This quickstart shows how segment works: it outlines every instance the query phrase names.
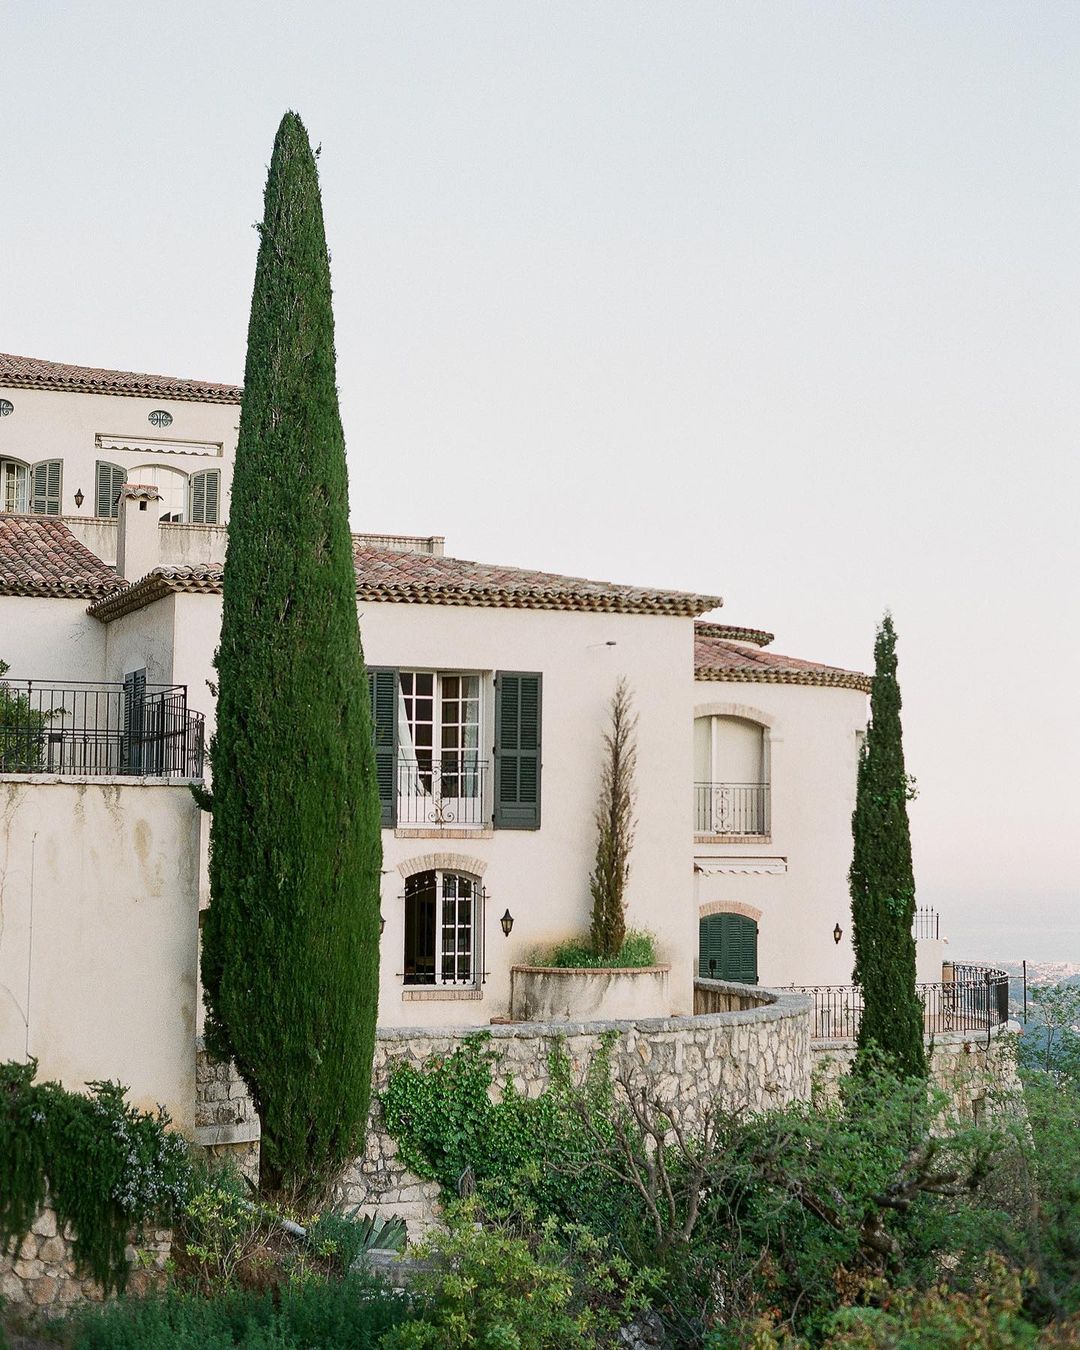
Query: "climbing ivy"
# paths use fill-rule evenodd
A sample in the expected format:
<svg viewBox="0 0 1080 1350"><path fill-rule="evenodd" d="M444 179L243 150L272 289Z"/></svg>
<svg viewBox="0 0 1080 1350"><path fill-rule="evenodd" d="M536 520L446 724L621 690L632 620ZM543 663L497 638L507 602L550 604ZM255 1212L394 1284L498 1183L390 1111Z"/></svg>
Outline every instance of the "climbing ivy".
<svg viewBox="0 0 1080 1350"><path fill-rule="evenodd" d="M125 1249L131 1227L160 1216L171 1218L186 1202L190 1184L190 1166L184 1139L166 1129L170 1119L162 1109L155 1115L138 1111L125 1101L124 1089L117 1083L92 1082L88 1096L74 1093L53 1082L35 1083L37 1061L0 1063L0 1252L19 1245L48 1198L62 1229L69 1224L73 1235L73 1257L79 1270L109 1289L122 1290L128 1271Z"/></svg>
<svg viewBox="0 0 1080 1350"><path fill-rule="evenodd" d="M509 1073L503 1072L496 1092L491 1091L503 1061L486 1032L468 1038L448 1056L432 1056L420 1067L402 1061L392 1069L380 1102L386 1127L397 1142L402 1160L419 1176L436 1182L452 1196L479 1187L498 1205L509 1206L526 1199L542 1213L583 1220L600 1214L613 1200L610 1182L604 1184L587 1162L594 1155L597 1122L613 1119L611 1060L614 1032L603 1037L579 1083L563 1044L557 1041L548 1057L549 1082L540 1096L530 1097L516 1086Z"/></svg>

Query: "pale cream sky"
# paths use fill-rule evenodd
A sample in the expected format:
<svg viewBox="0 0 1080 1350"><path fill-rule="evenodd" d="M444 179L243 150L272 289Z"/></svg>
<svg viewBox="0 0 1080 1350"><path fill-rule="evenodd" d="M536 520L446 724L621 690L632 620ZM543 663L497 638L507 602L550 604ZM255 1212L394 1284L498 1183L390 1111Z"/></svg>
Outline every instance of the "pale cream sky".
<svg viewBox="0 0 1080 1350"><path fill-rule="evenodd" d="M865 668L880 611L891 605L900 635L908 759L922 792L912 811L920 902L939 906L956 956L1080 960L1080 640L1077 635L1077 359L1080 354L1080 9L1073 0L882 3L444 0L440 3L192 3L6 0L0 91L0 349L39 357L224 380L240 379L265 166L280 113L296 106L323 150L320 162L334 273L342 402L358 528L444 533L454 554L623 580L720 591L729 620L774 629L779 651Z"/></svg>

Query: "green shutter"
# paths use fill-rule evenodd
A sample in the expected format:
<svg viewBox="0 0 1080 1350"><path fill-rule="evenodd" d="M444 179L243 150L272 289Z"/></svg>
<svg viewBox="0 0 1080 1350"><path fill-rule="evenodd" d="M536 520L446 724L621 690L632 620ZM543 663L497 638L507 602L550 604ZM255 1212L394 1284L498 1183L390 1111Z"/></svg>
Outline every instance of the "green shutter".
<svg viewBox="0 0 1080 1350"><path fill-rule="evenodd" d="M397 707L398 673L396 669L369 668L368 673L371 702L371 716L381 811L381 822L384 828L393 828L396 818Z"/></svg>
<svg viewBox="0 0 1080 1350"><path fill-rule="evenodd" d="M123 467L100 461L96 465L95 502L95 514L99 517L118 518L118 499L120 491L126 479L126 471Z"/></svg>
<svg viewBox="0 0 1080 1350"><path fill-rule="evenodd" d="M33 514L54 515L61 515L62 460L42 461L31 467L31 502L30 509Z"/></svg>
<svg viewBox="0 0 1080 1350"><path fill-rule="evenodd" d="M496 698L494 816L494 827L507 829L538 829L540 825L541 725L541 675L536 673L497 672L495 686Z"/></svg>
<svg viewBox="0 0 1080 1350"><path fill-rule="evenodd" d="M721 913L708 916L699 921L699 977L743 983L756 984L758 980L757 965L757 923L743 915ZM714 970L710 970L710 960L715 962Z"/></svg>
<svg viewBox="0 0 1080 1350"><path fill-rule="evenodd" d="M189 520L192 524L219 524L220 478L222 473L218 468L191 474L189 482L190 500Z"/></svg>

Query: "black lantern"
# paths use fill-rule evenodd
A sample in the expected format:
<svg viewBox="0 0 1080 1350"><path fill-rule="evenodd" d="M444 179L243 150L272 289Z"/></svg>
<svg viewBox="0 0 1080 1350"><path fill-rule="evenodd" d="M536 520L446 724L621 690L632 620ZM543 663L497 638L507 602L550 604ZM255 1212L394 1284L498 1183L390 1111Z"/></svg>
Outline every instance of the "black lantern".
<svg viewBox="0 0 1080 1350"><path fill-rule="evenodd" d="M74 495L75 506L80 509L84 500L84 495L81 489L78 489Z"/></svg>
<svg viewBox="0 0 1080 1350"><path fill-rule="evenodd" d="M386 925L385 917L380 914L380 937L384 933Z"/></svg>
<svg viewBox="0 0 1080 1350"><path fill-rule="evenodd" d="M505 936L509 937L514 924L514 919L508 908L507 908L500 920L500 925Z"/></svg>
<svg viewBox="0 0 1080 1350"><path fill-rule="evenodd" d="M839 923L837 923L834 928L833 933L834 942L838 945L841 941L843 934Z"/></svg>

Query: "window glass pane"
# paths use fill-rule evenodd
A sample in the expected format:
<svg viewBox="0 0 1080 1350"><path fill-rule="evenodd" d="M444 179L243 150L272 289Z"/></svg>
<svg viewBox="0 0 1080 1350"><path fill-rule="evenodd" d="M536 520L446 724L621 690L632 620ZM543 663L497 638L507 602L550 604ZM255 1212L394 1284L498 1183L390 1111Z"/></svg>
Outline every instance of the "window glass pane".
<svg viewBox="0 0 1080 1350"><path fill-rule="evenodd" d="M29 471L27 466L7 460L0 462L0 510L7 512L24 512L28 511Z"/></svg>
<svg viewBox="0 0 1080 1350"><path fill-rule="evenodd" d="M161 500L158 506L160 520L170 522L184 522L187 518L187 498L188 482L186 474L160 465L144 465L129 471L128 482L155 486L161 494Z"/></svg>

